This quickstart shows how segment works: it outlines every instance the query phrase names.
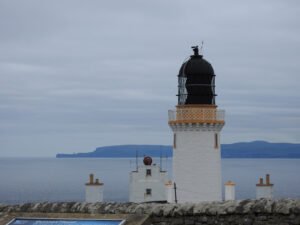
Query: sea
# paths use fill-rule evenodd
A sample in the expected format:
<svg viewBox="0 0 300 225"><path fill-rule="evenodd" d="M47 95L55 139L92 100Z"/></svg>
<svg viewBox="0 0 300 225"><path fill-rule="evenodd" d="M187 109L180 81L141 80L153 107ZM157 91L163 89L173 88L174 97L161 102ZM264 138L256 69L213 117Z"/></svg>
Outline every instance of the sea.
<svg viewBox="0 0 300 225"><path fill-rule="evenodd" d="M129 184L129 173L142 163L140 158L137 163L135 158L0 158L0 203L9 204L13 204L31 202L64 202L74 201L83 202L85 197L85 183L88 182L89 174L92 173L104 183L104 201L113 202L124 202L128 201ZM274 183L274 198L278 199L283 198L300 198L300 159L222 159L222 174L223 184L230 179L236 183L236 199L251 199L255 198L255 185L258 181L260 177L264 177L268 172L271 176L271 182ZM172 158L154 158L154 163L161 165L162 169L168 171L168 175L171 180L172 176Z"/></svg>

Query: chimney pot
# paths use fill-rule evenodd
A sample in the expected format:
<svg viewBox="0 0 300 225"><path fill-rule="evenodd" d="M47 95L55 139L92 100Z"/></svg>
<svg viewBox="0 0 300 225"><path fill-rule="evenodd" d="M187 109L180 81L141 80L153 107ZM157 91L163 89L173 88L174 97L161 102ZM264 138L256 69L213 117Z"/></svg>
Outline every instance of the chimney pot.
<svg viewBox="0 0 300 225"><path fill-rule="evenodd" d="M88 183L93 184L94 182L94 175L92 174L90 174L90 182Z"/></svg>
<svg viewBox="0 0 300 225"><path fill-rule="evenodd" d="M266 174L266 184L269 185L270 183L270 175L268 174Z"/></svg>

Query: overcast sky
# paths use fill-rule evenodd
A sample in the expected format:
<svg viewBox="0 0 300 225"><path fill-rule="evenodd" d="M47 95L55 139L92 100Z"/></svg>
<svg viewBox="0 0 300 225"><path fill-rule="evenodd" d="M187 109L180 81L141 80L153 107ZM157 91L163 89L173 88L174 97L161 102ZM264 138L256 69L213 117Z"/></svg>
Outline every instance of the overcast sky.
<svg viewBox="0 0 300 225"><path fill-rule="evenodd" d="M300 143L300 4L299 0L205 1L197 0L193 1L175 0L171 1L111 0L107 1L43 0L28 0L24 1L0 0L0 156L54 156L59 152L67 153L92 151L99 146L123 144L172 144L172 133L167 123L167 111L176 106L177 78L178 71L184 59L193 53L189 47L204 42L204 57L213 65L216 75L217 107L226 110L226 124L222 133L222 143L259 140Z"/></svg>

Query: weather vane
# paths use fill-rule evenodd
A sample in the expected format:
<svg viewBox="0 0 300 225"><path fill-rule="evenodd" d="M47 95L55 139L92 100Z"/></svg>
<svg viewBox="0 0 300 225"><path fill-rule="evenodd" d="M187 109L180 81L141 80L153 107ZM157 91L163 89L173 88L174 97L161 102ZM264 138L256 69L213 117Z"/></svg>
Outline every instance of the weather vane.
<svg viewBox="0 0 300 225"><path fill-rule="evenodd" d="M193 49L194 53L194 55L197 55L195 56L199 55L199 51L198 46L192 46L191 48Z"/></svg>
<svg viewBox="0 0 300 225"><path fill-rule="evenodd" d="M191 48L193 49L194 53L195 56L199 55L199 49L198 45L196 46L192 46ZM200 54L203 55L203 49L204 41L202 41L201 44L200 50Z"/></svg>

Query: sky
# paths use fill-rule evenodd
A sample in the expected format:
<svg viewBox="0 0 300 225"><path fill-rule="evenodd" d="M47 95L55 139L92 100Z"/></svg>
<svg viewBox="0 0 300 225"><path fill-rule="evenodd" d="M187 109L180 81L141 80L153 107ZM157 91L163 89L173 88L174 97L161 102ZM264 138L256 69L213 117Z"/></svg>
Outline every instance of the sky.
<svg viewBox="0 0 300 225"><path fill-rule="evenodd" d="M21 157L25 156L54 157L56 153L89 152L100 146L128 144L172 144L172 132L168 125L168 109L174 109L177 103L177 75L182 62L192 54L191 46L200 44L204 41L203 55L213 66L216 76L217 106L226 111L226 124L222 131L222 143L229 143L258 140L296 143L300 143L300 62L300 2L296 0L254 0L244 1L230 0L226 1L180 0L167 1L163 0L144 1L132 0L87 1L67 0L28 0L24 1L10 0L0 0L0 157Z"/></svg>

